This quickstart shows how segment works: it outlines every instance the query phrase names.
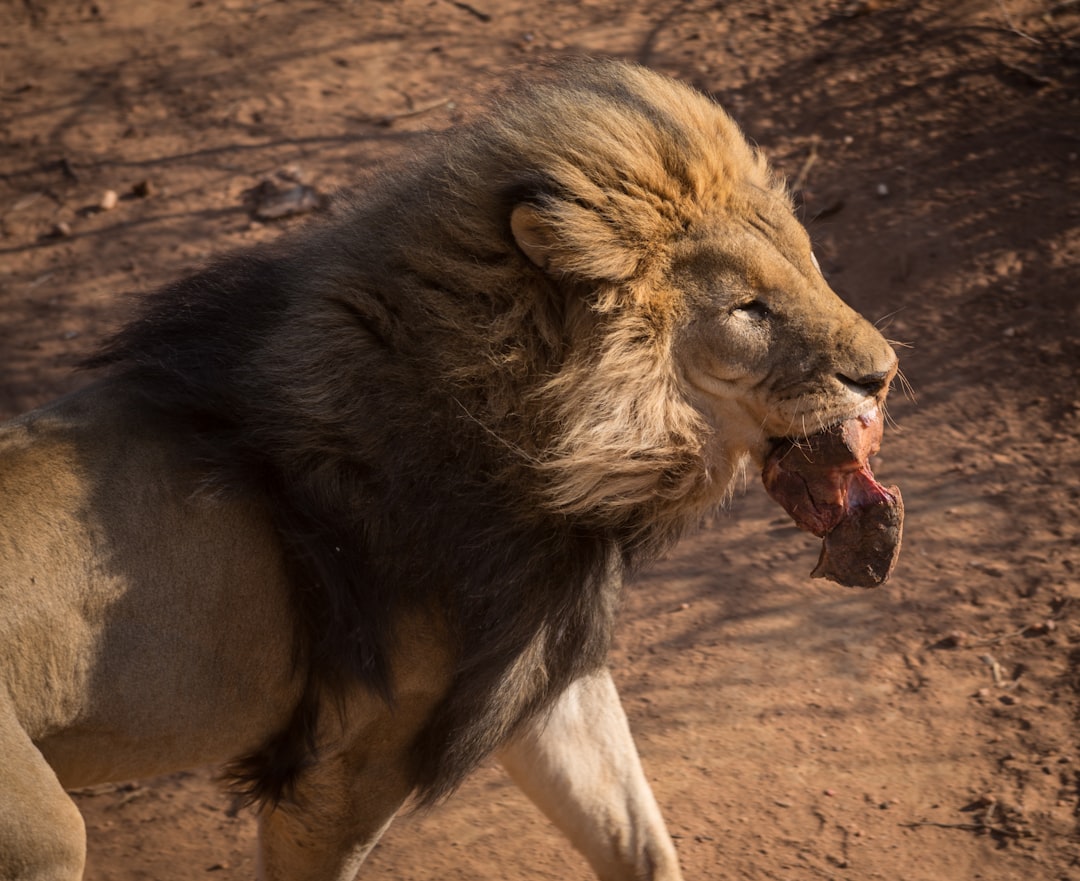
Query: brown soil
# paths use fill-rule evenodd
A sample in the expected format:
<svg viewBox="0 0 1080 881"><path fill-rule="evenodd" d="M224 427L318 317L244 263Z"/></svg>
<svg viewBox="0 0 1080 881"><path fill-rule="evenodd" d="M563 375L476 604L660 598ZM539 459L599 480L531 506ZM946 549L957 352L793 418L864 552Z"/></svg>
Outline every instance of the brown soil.
<svg viewBox="0 0 1080 881"><path fill-rule="evenodd" d="M907 505L905 546L897 573L886 588L863 593L808 579L819 542L798 532L754 481L725 515L642 577L628 592L612 666L689 879L1080 879L1080 694L1080 4L1050 0L734 0L469 0L292 1L25 0L0 6L0 415L11 415L79 384L70 365L129 309L128 292L151 288L211 254L277 234L289 221L253 221L243 193L267 178L304 180L320 191L354 181L378 160L407 150L417 133L469 118L475 97L513 68L573 51L637 59L715 93L790 178L834 287L899 342L912 395L895 394L877 475L902 487ZM90 836L88 879L241 879L254 874L254 822L249 814L231 817L209 769L80 793ZM371 878L587 878L587 869L493 765L483 769L445 807L399 820L368 863ZM99 210L110 189L120 198L111 210Z"/></svg>

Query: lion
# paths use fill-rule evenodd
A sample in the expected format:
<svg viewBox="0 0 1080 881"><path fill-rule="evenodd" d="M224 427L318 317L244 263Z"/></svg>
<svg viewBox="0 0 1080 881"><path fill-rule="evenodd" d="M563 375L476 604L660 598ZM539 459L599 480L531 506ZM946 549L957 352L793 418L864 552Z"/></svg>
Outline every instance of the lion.
<svg viewBox="0 0 1080 881"><path fill-rule="evenodd" d="M605 660L622 582L725 501L746 463L762 464L770 439L806 435L881 406L898 362L887 341L827 286L781 182L721 108L696 90L641 67L608 60L578 60L522 79L475 122L441 134L337 203L329 218L213 264L158 292L88 363L98 373L84 389L3 426L0 446L0 877L77 880L85 862L85 825L65 790L215 763L258 814L261 879L349 879L402 806L435 804L492 753L605 879L680 879L679 861L643 772Z"/></svg>

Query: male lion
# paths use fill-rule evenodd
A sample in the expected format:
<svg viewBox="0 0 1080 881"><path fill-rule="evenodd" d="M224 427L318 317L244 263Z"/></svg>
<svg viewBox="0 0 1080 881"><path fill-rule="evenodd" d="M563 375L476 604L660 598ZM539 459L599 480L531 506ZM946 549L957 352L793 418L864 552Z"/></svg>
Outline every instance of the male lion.
<svg viewBox="0 0 1080 881"><path fill-rule="evenodd" d="M677 859L642 771L605 662L621 577L671 544L723 498L746 459L762 464L771 439L809 433L871 412L883 402L897 359L879 332L839 300L824 281L782 188L727 115L701 94L647 70L610 61L578 61L514 89L486 119L434 139L419 155L338 204L332 220L216 264L163 290L91 362L103 375L86 389L5 425L0 436L0 868L3 878L78 879L84 863L84 824L64 789L218 762L259 812L259 873L264 879L349 879L406 799L429 803L450 792L483 757L496 750L512 776L584 853L601 879L679 879Z"/></svg>

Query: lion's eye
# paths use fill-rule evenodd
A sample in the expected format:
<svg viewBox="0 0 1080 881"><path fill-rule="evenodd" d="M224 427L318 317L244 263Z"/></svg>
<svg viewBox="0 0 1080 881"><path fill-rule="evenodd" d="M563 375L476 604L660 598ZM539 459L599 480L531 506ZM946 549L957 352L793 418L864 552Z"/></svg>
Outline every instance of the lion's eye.
<svg viewBox="0 0 1080 881"><path fill-rule="evenodd" d="M734 311L742 313L752 318L760 320L768 318L771 314L769 307L760 299L755 299L736 306Z"/></svg>

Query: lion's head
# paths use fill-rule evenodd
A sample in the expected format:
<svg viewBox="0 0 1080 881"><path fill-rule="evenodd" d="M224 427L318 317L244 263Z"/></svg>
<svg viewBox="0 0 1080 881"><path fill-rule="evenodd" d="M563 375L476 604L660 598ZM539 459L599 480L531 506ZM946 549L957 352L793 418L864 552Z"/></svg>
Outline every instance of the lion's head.
<svg viewBox="0 0 1080 881"><path fill-rule="evenodd" d="M896 369L896 355L877 330L840 300L825 281L786 192L726 113L702 94L644 69L613 63L586 63L551 83L535 85L465 142L487 163L485 179L498 208L488 237L505 249L509 237L535 270L516 283L535 298L558 303L561 326L548 331L563 347L560 361L532 375L529 400L545 424L529 426L529 437L548 439L535 453L549 504L557 510L601 518L638 517L642 530L656 529L670 518L679 522L722 498L744 456L760 463L769 438L809 434L880 404Z"/></svg>
<svg viewBox="0 0 1080 881"><path fill-rule="evenodd" d="M430 796L444 792L528 715L542 710L574 677L602 662L611 625L613 570L648 558L725 497L743 461L763 458L770 437L805 434L867 410L883 398L897 361L883 337L828 289L781 185L724 112L704 95L655 73L622 63L581 61L510 90L475 124L446 134L340 203L332 220L246 256L230 258L164 291L100 356L176 422L216 481L268 498L296 573L298 613L315 684L391 687L387 659L398 617L409 608L441 609L457 658L452 687L417 744L417 784ZM302 764L303 731L255 756L245 774L263 794L281 791L275 783L259 787L268 770Z"/></svg>

